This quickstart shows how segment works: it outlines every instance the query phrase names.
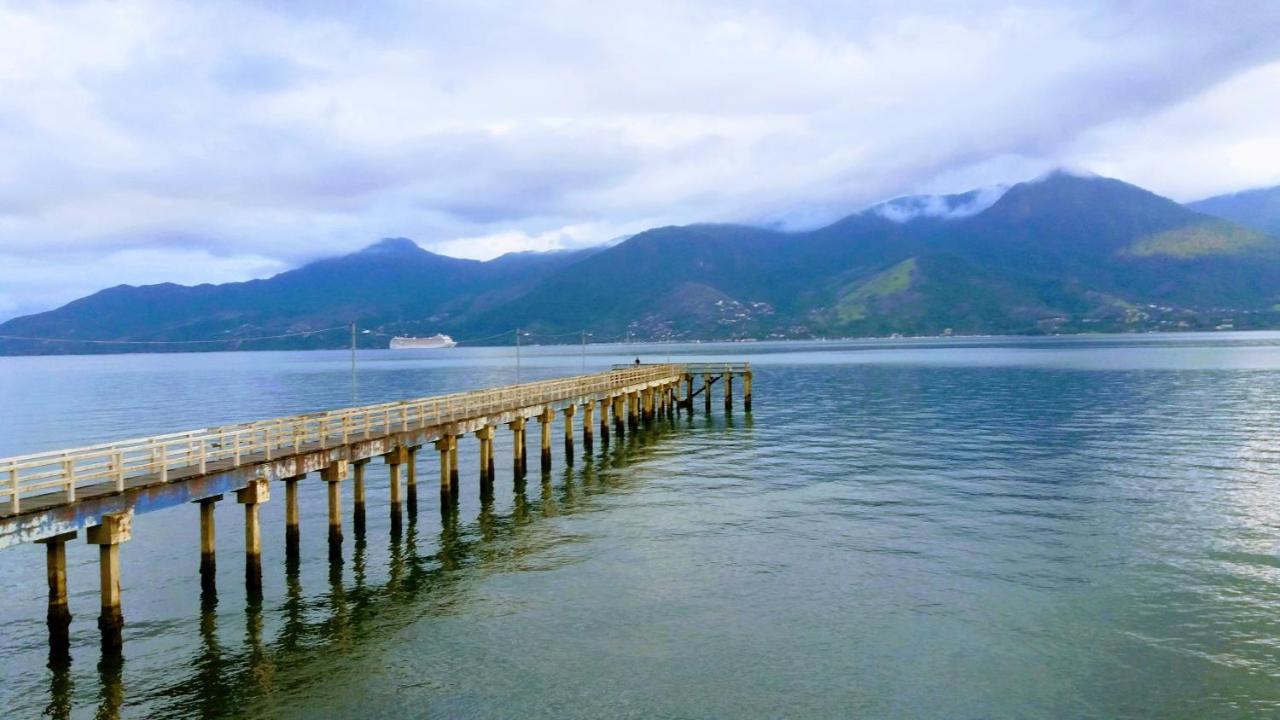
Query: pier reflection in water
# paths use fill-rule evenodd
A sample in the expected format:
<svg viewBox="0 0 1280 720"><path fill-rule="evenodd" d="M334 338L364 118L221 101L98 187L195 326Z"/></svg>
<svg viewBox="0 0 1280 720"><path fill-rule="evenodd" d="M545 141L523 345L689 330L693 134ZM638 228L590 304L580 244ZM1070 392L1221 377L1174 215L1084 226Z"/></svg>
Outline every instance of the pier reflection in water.
<svg viewBox="0 0 1280 720"><path fill-rule="evenodd" d="M424 528L418 512L408 512L406 524L369 522L355 529L349 557L327 555L324 590L304 588L304 560L300 554L285 553L283 597L274 604L267 598L208 587L202 589L199 616L190 622L199 638L194 655L170 671L171 683L147 690L145 697L129 696L124 677L131 646L126 644L124 655L100 655L97 681L99 692L95 718L121 718L127 699L130 707L145 707L148 717L207 717L236 714L274 695L295 690L296 668L308 668L307 676L323 675L323 667L350 668L349 655L388 640L403 628L427 616L446 616L467 610L470 587L490 573L516 569L528 558L545 553L549 543L573 541L536 530L545 519L591 510L596 495L624 488L637 481L612 471L640 461L679 424L713 427L724 418L695 421L683 416L616 440L574 467L533 475L507 486L510 503L500 510L495 507L495 493L483 492L476 506L452 500L439 506L438 524ZM68 717L83 715L84 688L76 689L73 659L67 654L51 654L49 695L45 716ZM370 553L385 551L382 582L369 581ZM242 635L234 635L236 624L228 605L243 602ZM372 535L385 535L385 545ZM475 513L467 521L464 511ZM272 574L264 562L264 575Z"/></svg>

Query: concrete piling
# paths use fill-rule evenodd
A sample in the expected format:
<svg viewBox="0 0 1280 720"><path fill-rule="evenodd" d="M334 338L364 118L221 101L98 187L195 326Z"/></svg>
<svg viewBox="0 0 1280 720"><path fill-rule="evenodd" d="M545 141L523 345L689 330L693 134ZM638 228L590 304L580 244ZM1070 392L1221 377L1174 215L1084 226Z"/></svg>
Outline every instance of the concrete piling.
<svg viewBox="0 0 1280 720"><path fill-rule="evenodd" d="M48 592L47 623L51 656L60 659L69 658L69 628L72 617L69 608L68 601L65 546L67 541L75 539L78 533L73 531L38 540L37 543L46 545L46 556Z"/></svg>
<svg viewBox="0 0 1280 720"><path fill-rule="evenodd" d="M603 446L607 448L610 440L609 421L609 411L611 403L610 399L601 399L599 402L599 431Z"/></svg>
<svg viewBox="0 0 1280 720"><path fill-rule="evenodd" d="M614 423L614 430L620 442L624 438L625 434L624 427L624 404L625 400L623 395L615 395L612 399Z"/></svg>
<svg viewBox="0 0 1280 720"><path fill-rule="evenodd" d="M493 426L485 426L474 433L479 442L479 477L482 484L492 482L493 478L490 474L490 464L491 446L493 435Z"/></svg>
<svg viewBox="0 0 1280 720"><path fill-rule="evenodd" d="M327 486L328 514L328 542L330 561L340 560L343 538L341 518L341 482L346 478L349 461L340 459L334 461L321 471L321 477Z"/></svg>
<svg viewBox="0 0 1280 720"><path fill-rule="evenodd" d="M201 536L200 545L201 551L200 572L202 592L210 597L216 596L216 553L215 520L214 510L217 502L223 499L223 494L210 497L203 498L197 501L200 507L200 526Z"/></svg>
<svg viewBox="0 0 1280 720"><path fill-rule="evenodd" d="M398 533L402 524L401 491L401 469L409 460L409 449L403 446L398 446L390 452L383 455L384 461L389 467L390 485L390 507L391 529L393 533Z"/></svg>
<svg viewBox="0 0 1280 720"><path fill-rule="evenodd" d="M261 539L259 515L259 505L269 499L269 487L266 478L255 478L244 488L237 490L237 502L243 505L245 510L245 543L246 563L245 570L246 590L251 600L260 599L262 592Z"/></svg>
<svg viewBox="0 0 1280 720"><path fill-rule="evenodd" d="M101 610L98 620L101 636L103 654L118 655L122 645L123 615L122 611L119 548L122 543L131 539L132 511L104 514L100 524L89 528L86 533L88 543L99 547Z"/></svg>
<svg viewBox="0 0 1280 720"><path fill-rule="evenodd" d="M420 446L414 445L405 447L406 487L406 505L408 514L412 517L417 515L417 451Z"/></svg>
<svg viewBox="0 0 1280 720"><path fill-rule="evenodd" d="M450 434L449 438L450 442L449 456L450 470L450 486L453 497L457 498L460 487L460 479L458 457L458 440L459 436Z"/></svg>
<svg viewBox="0 0 1280 720"><path fill-rule="evenodd" d="M564 447L565 461L566 465L571 466L574 464L574 423L573 419L576 411L576 405L571 403L562 409L563 422L564 426Z"/></svg>
<svg viewBox="0 0 1280 720"><path fill-rule="evenodd" d="M515 479L519 480L524 477L524 454L525 418L518 418L506 424L512 430L513 434L512 438L513 442L513 472Z"/></svg>
<svg viewBox="0 0 1280 720"><path fill-rule="evenodd" d="M552 467L552 457L551 442L552 424L556 413L548 407L543 409L538 418L540 424L541 436L541 471L545 473L550 471Z"/></svg>
<svg viewBox="0 0 1280 720"><path fill-rule="evenodd" d="M451 442L449 437L445 436L438 439L433 444L439 454L440 493L443 503L448 503L452 493L452 488L450 462L450 450Z"/></svg>
<svg viewBox="0 0 1280 720"><path fill-rule="evenodd" d="M353 462L353 529L358 537L364 535L366 523L365 504L365 469L369 461L367 458Z"/></svg>
<svg viewBox="0 0 1280 720"><path fill-rule="evenodd" d="M286 503L285 514L285 524L286 558L294 562L298 559L300 551L300 517L298 505L298 481L304 478L303 474L285 479Z"/></svg>
<svg viewBox="0 0 1280 720"><path fill-rule="evenodd" d="M495 427L491 426L486 426L474 432L479 442L479 464L480 494L482 499L491 499L493 492L493 452L492 447Z"/></svg>

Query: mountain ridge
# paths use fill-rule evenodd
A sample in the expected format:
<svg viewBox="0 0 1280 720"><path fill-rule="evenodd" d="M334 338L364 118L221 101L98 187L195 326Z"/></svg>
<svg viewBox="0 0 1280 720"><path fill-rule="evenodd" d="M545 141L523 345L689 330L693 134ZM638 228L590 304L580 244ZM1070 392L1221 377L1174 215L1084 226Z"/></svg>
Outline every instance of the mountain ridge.
<svg viewBox="0 0 1280 720"><path fill-rule="evenodd" d="M237 342L259 336L303 332L352 323L374 331L363 343L384 343L383 335L446 332L465 337L492 335L520 327L534 333L559 334L585 329L602 339L609 337L707 339L957 333L1032 333L1280 326L1280 239L1200 212L1120 180L1058 172L993 193L980 190L948 196L948 203L912 217L890 219L872 207L811 231L789 232L730 223L656 227L607 246L556 253L510 253L486 262L438 256L406 238L386 238L351 254L319 260L265 279L219 285L116 286L57 309L0 323L0 335L99 340L162 341L228 338L211 349L335 347L346 339L306 335L269 341ZM117 351L130 347L96 345L86 351L71 344L0 339L1 353ZM980 199L991 203L974 213L949 211Z"/></svg>

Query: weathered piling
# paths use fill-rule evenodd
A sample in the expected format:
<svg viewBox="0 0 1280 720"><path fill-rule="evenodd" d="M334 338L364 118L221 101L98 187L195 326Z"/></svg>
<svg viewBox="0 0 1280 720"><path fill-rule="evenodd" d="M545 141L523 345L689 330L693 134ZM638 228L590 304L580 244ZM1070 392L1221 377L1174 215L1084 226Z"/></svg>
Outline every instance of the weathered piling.
<svg viewBox="0 0 1280 720"><path fill-rule="evenodd" d="M589 455L593 452L594 428L594 418L595 402L591 400L587 400L583 406L583 414L582 429L584 452ZM572 442L572 432L568 436Z"/></svg>
<svg viewBox="0 0 1280 720"><path fill-rule="evenodd" d="M306 476L298 476L285 478L285 524L286 558L290 560L297 560L300 552L300 516L298 504L298 482Z"/></svg>
<svg viewBox="0 0 1280 720"><path fill-rule="evenodd" d="M410 517L415 516L417 511L417 451L420 446L408 444L405 448L406 486L406 508Z"/></svg>
<svg viewBox="0 0 1280 720"><path fill-rule="evenodd" d="M550 472L552 465L552 455L551 442L552 424L556 413L548 407L543 409L538 418L540 424L541 438L541 470L543 473Z"/></svg>
<svg viewBox="0 0 1280 720"><path fill-rule="evenodd" d="M331 561L340 560L343 537L341 517L341 482L346 478L348 465L348 461L344 459L337 459L321 471L321 477L327 487L328 517L328 538L329 556Z"/></svg>
<svg viewBox="0 0 1280 720"><path fill-rule="evenodd" d="M450 443L449 452L450 474L450 491L452 496L456 499L459 493L460 485L460 479L458 457L458 442L459 436L451 433L449 436Z"/></svg>
<svg viewBox="0 0 1280 720"><path fill-rule="evenodd" d="M452 488L450 462L450 438L446 436L435 441L434 445L439 455L439 466L440 494L443 502L447 504L452 494Z"/></svg>
<svg viewBox="0 0 1280 720"><path fill-rule="evenodd" d="M201 534L200 545L201 552L200 571L202 593L209 597L216 596L216 547L215 516L214 512L217 502L223 499L223 495L216 495L198 500L200 516L200 530Z"/></svg>
<svg viewBox="0 0 1280 720"><path fill-rule="evenodd" d="M566 406L562 411L564 436L564 450L565 462L568 467L574 465L574 423L573 419L576 412L576 405L571 404Z"/></svg>
<svg viewBox="0 0 1280 720"><path fill-rule="evenodd" d="M365 469L369 462L368 458L353 461L353 529L357 537L364 536L366 525L365 486Z"/></svg>
<svg viewBox="0 0 1280 720"><path fill-rule="evenodd" d="M68 601L66 567L66 542L76 538L79 533L72 531L36 541L46 546L46 557L48 590L47 624L48 628L51 656L61 659L69 657L70 636L69 629L72 617L69 608Z"/></svg>
<svg viewBox="0 0 1280 720"><path fill-rule="evenodd" d="M408 449L403 446L397 446L390 452L385 454L383 458L389 469L390 520L393 533L398 533L402 525L401 484L401 467L409 461Z"/></svg>
<svg viewBox="0 0 1280 720"><path fill-rule="evenodd" d="M524 438L525 418L519 418L507 423L507 427L512 430L513 460L513 472L515 479L520 480L524 475Z"/></svg>
<svg viewBox="0 0 1280 720"><path fill-rule="evenodd" d="M495 427L486 425L474 433L479 442L479 476L480 496L482 500L491 499L493 494L493 441Z"/></svg>
<svg viewBox="0 0 1280 720"><path fill-rule="evenodd" d="M482 484L487 483L491 483L493 479L490 473L490 460L494 428L487 425L475 431L475 436L479 442L479 478Z"/></svg>
<svg viewBox="0 0 1280 720"><path fill-rule="evenodd" d="M733 374L723 374L724 386L724 406L726 411L731 410L733 405Z"/></svg>
<svg viewBox="0 0 1280 720"><path fill-rule="evenodd" d="M611 400L602 398L599 402L599 432L601 439L602 445L607 448L610 440L609 433L609 412Z"/></svg>
<svg viewBox="0 0 1280 720"><path fill-rule="evenodd" d="M245 510L245 550L246 558L245 571L246 591L251 599L261 598L262 588L261 535L259 517L259 505L269 499L269 488L267 480L263 478L257 478L250 481L245 488L237 490L237 502L243 505Z"/></svg>
<svg viewBox="0 0 1280 720"><path fill-rule="evenodd" d="M122 646L123 615L121 601L120 559L119 554L120 544L131 539L132 511L102 515L101 524L89 528L87 532L88 543L99 545L101 612L98 619L101 636L101 644L104 654L118 654Z"/></svg>
<svg viewBox="0 0 1280 720"><path fill-rule="evenodd" d="M743 402L744 410L748 412L752 411L752 383L753 379L751 371L743 373Z"/></svg>

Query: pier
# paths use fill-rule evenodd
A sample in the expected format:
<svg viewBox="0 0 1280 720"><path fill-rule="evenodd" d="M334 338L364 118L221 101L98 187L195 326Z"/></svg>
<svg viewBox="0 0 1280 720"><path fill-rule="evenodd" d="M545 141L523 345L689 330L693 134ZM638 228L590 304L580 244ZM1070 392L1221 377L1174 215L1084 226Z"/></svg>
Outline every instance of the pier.
<svg viewBox="0 0 1280 720"><path fill-rule="evenodd" d="M616 366L608 372L265 420L0 459L0 549L26 543L44 544L49 588L48 619L52 655L66 650L71 614L67 604L66 545L84 531L87 542L99 546L101 605L99 621L104 652L119 652L124 621L120 552L133 533L136 516L192 502L200 526L199 573L201 592L216 593L214 504L232 496L244 509L245 587L250 599L262 596L260 505L270 500L274 484L283 484L286 557L296 562L303 536L299 521L297 484L313 473L327 486L327 540L331 563L341 564L343 536L342 485L351 478L352 523L358 536L363 535L366 510L365 467L376 460L388 465L388 506L393 534L405 513L416 514L419 452L430 446L438 455L440 503L447 509L461 493L458 465L459 444L472 435L480 459L478 485L481 498L492 497L496 468L494 440L505 429L511 432L512 476L518 486L527 474L527 433L530 422L538 423L541 472L549 473L554 463L553 427L558 417L563 427L563 463L574 464L578 437L588 457L596 446L644 429L683 410L691 413L700 394L709 413L713 391L719 383L726 412L732 408L734 379L740 379L743 408L752 409L752 371L746 363L668 363Z"/></svg>

